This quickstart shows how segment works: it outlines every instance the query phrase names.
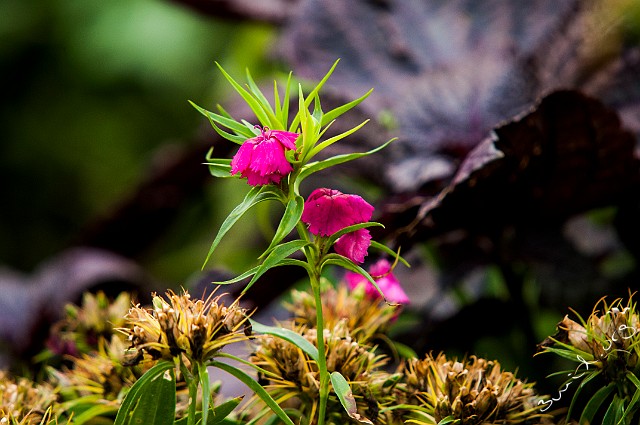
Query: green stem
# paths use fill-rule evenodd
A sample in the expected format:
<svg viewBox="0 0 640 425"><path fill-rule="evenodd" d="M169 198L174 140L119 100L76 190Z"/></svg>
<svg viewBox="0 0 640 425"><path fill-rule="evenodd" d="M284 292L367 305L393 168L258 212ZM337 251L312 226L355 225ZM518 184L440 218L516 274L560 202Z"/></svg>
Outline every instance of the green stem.
<svg viewBox="0 0 640 425"><path fill-rule="evenodd" d="M322 302L320 290L320 279L319 274L315 273L311 277L311 284L314 294L316 309L316 323L317 337L318 359L318 366L320 378L319 396L320 398L318 413L318 425L324 425L327 403L329 392L329 387L330 377L327 369L326 360L326 354L324 340L324 324L322 308Z"/></svg>
<svg viewBox="0 0 640 425"><path fill-rule="evenodd" d="M195 425L196 421L197 395L198 386L199 380L194 377L180 358L180 368L184 378L188 384L189 396L189 404L187 414L188 414L187 425Z"/></svg>

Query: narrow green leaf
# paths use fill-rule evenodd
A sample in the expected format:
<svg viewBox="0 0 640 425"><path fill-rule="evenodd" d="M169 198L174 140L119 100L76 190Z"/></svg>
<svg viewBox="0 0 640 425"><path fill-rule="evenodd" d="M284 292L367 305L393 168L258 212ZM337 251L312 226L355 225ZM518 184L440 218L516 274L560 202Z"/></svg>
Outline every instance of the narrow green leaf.
<svg viewBox="0 0 640 425"><path fill-rule="evenodd" d="M289 115L289 110L291 81L293 73L289 72L286 83L285 93L284 97L282 101L282 107L279 114L280 121L285 125L288 123Z"/></svg>
<svg viewBox="0 0 640 425"><path fill-rule="evenodd" d="M249 318L254 332L276 336L293 344L299 348L308 355L312 359L317 362L319 354L316 347L306 339L299 334L289 329L264 325Z"/></svg>
<svg viewBox="0 0 640 425"><path fill-rule="evenodd" d="M259 101L249 92L245 89L238 83L224 70L220 64L216 62L217 66L227 80L241 96L253 111L257 118L263 126L271 127L272 125L270 121L268 116L263 109Z"/></svg>
<svg viewBox="0 0 640 425"><path fill-rule="evenodd" d="M190 101L190 104L195 108L203 115L214 122L224 126L235 132L238 136L244 136L245 139L250 138L256 136L251 130L246 128L243 124L228 116L217 114L200 107L194 103Z"/></svg>
<svg viewBox="0 0 640 425"><path fill-rule="evenodd" d="M286 415L288 415L297 419L299 419L303 416L299 410L291 408L287 408L283 410L288 414ZM278 425L280 424L280 420L277 415L273 415L267 419L264 423L263 425ZM305 422L301 422L301 424L303 423Z"/></svg>
<svg viewBox="0 0 640 425"><path fill-rule="evenodd" d="M211 283L218 285L227 285L239 282L249 277L254 275L258 270L261 267L258 265L231 279L224 281L217 281ZM293 259L285 258L278 264L273 267L284 266L299 266L306 269L308 271L310 266L305 262L299 260Z"/></svg>
<svg viewBox="0 0 640 425"><path fill-rule="evenodd" d="M334 391L348 415L353 419L357 420L358 422L373 425L373 422L359 414L358 415L356 402L349 385L343 375L336 371L333 371L330 376L331 381Z"/></svg>
<svg viewBox="0 0 640 425"><path fill-rule="evenodd" d="M174 364L170 361L162 360L155 365L150 369L141 377L134 384L128 392L122 402L117 414L114 425L124 425L129 423L129 418L143 391L141 390L146 390L148 385L151 385L152 381L158 377L164 375L164 372L174 368Z"/></svg>
<svg viewBox="0 0 640 425"><path fill-rule="evenodd" d="M117 412L118 409L112 405L98 404L94 404L89 408L85 410L81 413L73 416L73 425L82 425L87 422L99 416L111 415Z"/></svg>
<svg viewBox="0 0 640 425"><path fill-rule="evenodd" d="M222 224L210 248L207 256L203 265L203 268L209 260L222 238L243 215L252 207L261 202L269 200L278 199L278 196L274 193L270 191L264 186L261 187L257 186L251 188L241 203L235 207L233 211L227 217Z"/></svg>
<svg viewBox="0 0 640 425"><path fill-rule="evenodd" d="M386 253L396 259L396 258L407 267L411 267L409 263L401 256L400 256L398 252L392 250L388 247L387 246L376 241L372 240L370 246L373 248L377 249Z"/></svg>
<svg viewBox="0 0 640 425"><path fill-rule="evenodd" d="M608 385L599 389L592 397L586 405L581 415L579 423L584 424L588 424L592 423L594 417L597 412L605 401L611 394L615 389L615 382L613 382Z"/></svg>
<svg viewBox="0 0 640 425"><path fill-rule="evenodd" d="M243 400L244 396L240 396L228 400L214 407L210 407L207 423L207 425L219 425L223 424L225 420L240 403ZM188 421L188 417L184 417L176 421L174 425L187 425ZM202 424L202 413L197 411L196 418L196 423Z"/></svg>
<svg viewBox="0 0 640 425"><path fill-rule="evenodd" d="M333 157L320 161L312 162L305 165L302 170L296 181L296 190L298 189L300 182L314 173L336 165L351 161L363 157L376 153L384 148L396 139L391 139L384 144L376 148L366 152L337 155Z"/></svg>
<svg viewBox="0 0 640 425"><path fill-rule="evenodd" d="M357 131L370 121L366 120L358 125L344 132L330 138L316 145L307 158L311 158L317 154L324 149L328 147L342 139L352 134Z"/></svg>
<svg viewBox="0 0 640 425"><path fill-rule="evenodd" d="M233 278L225 281L218 281L212 282L213 284L218 285L227 285L239 282L245 279L254 275L259 268L259 266L256 266L252 268Z"/></svg>
<svg viewBox="0 0 640 425"><path fill-rule="evenodd" d="M566 415L567 421L572 416L573 410L576 405L577 401L582 390L587 384L597 376L600 375L600 371L589 372L586 378L582 379L578 387L573 396Z"/></svg>
<svg viewBox="0 0 640 425"><path fill-rule="evenodd" d="M334 62L334 63L330 69L320 81L308 95L305 100L302 94L302 87L303 86L299 85L299 109L290 126L289 131L294 131L295 128L302 123L302 115L305 115L309 113L308 108L311 102L319 92L331 75L339 62L339 59Z"/></svg>
<svg viewBox="0 0 640 425"><path fill-rule="evenodd" d="M265 389L249 375L245 372L231 365L217 361L213 361L209 364L232 375L246 385L271 408L276 415L287 425L295 425L286 414L283 410L273 399Z"/></svg>
<svg viewBox="0 0 640 425"><path fill-rule="evenodd" d="M376 289L380 295L380 296L384 298L386 303L386 298L383 293L380 289L377 283L368 272L347 258L337 254L330 254L325 257L325 260L321 266L323 267L326 265L336 265L359 274L366 278Z"/></svg>
<svg viewBox="0 0 640 425"><path fill-rule="evenodd" d="M634 373L630 371L627 371L626 374L627 379L628 379L634 384L637 389L640 389L640 380L636 377Z"/></svg>
<svg viewBox="0 0 640 425"><path fill-rule="evenodd" d="M631 380L637 388L631 400L622 414L622 418L625 418L635 410L636 406L640 400L640 383L633 382L638 380L636 376L630 371L626 372L627 378ZM631 377L629 376L633 376L633 379Z"/></svg>
<svg viewBox="0 0 640 425"><path fill-rule="evenodd" d="M200 385L202 389L202 424L208 424L209 407L211 399L211 395L209 375L207 370L207 366L202 364L197 364L198 373L198 377Z"/></svg>
<svg viewBox="0 0 640 425"><path fill-rule="evenodd" d="M594 356L587 353L581 352L576 352L574 347L574 350L569 349L550 347L545 347L543 352L548 352L553 353L559 356L570 360L576 362L581 362L576 356L580 355L588 361L592 361ZM572 346L567 346L570 347Z"/></svg>
<svg viewBox="0 0 640 425"><path fill-rule="evenodd" d="M614 397L605 414L602 421L603 424L621 424L624 417L624 399L619 398L616 394Z"/></svg>
<svg viewBox="0 0 640 425"><path fill-rule="evenodd" d="M176 402L176 387L174 371L172 367L161 375L155 377L140 395L139 401L128 422L129 425L144 425L148 424L161 425L174 425Z"/></svg>
<svg viewBox="0 0 640 425"><path fill-rule="evenodd" d="M248 86L250 90L253 95L257 100L261 106L263 110L268 116L271 123L272 128L279 129L284 129L283 124L279 121L274 112L269 102L257 85L253 79L248 68L246 68L246 77L248 82Z"/></svg>
<svg viewBox="0 0 640 425"><path fill-rule="evenodd" d="M346 227L331 235L327 240L327 244L332 245L337 239L345 234L364 228L373 227L385 227L381 223L373 222L367 222L363 223L360 223Z"/></svg>
<svg viewBox="0 0 640 425"><path fill-rule="evenodd" d="M341 115L353 108L359 104L364 100L373 92L373 88L368 91L362 96L346 104L340 106L324 114L321 123L323 126L339 117Z"/></svg>
<svg viewBox="0 0 640 425"><path fill-rule="evenodd" d="M453 417L454 416L448 416L439 421L437 425L445 425L449 424L454 423L458 420Z"/></svg>
<svg viewBox="0 0 640 425"><path fill-rule="evenodd" d="M299 194L294 198L289 200L287 204L281 220L273 238L269 246L261 256L261 258L265 256L293 230L299 221L303 212L304 206L304 200Z"/></svg>
<svg viewBox="0 0 640 425"><path fill-rule="evenodd" d="M319 123L323 122L322 121L323 113L320 101L318 94L316 94L314 98L314 109L312 115L312 117Z"/></svg>
<svg viewBox="0 0 640 425"><path fill-rule="evenodd" d="M417 354L410 346L400 343L396 341L392 341L392 345L395 351L401 359L411 359L418 358Z"/></svg>
<svg viewBox="0 0 640 425"><path fill-rule="evenodd" d="M215 159L207 161L206 164L209 168L210 174L215 177L224 178L233 178L237 176L231 176L231 160L227 159Z"/></svg>
<svg viewBox="0 0 640 425"><path fill-rule="evenodd" d="M223 422L233 411L240 403L244 397L243 396L233 398L222 403L211 410L211 414L207 423L207 425L218 425L223 423Z"/></svg>
<svg viewBox="0 0 640 425"><path fill-rule="evenodd" d="M309 245L309 242L302 240L294 240L279 245L273 248L271 252L260 265L251 280L243 290L242 295L267 271L272 268L277 266L290 255L308 245Z"/></svg>

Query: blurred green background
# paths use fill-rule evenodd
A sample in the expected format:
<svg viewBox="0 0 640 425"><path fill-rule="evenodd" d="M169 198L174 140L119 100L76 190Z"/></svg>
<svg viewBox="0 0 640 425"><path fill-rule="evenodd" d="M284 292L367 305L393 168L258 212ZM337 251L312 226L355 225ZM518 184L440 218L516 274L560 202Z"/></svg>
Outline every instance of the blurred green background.
<svg viewBox="0 0 640 425"><path fill-rule="evenodd" d="M108 213L135 188L151 167L157 152L170 146L185 146L205 120L186 102L191 99L205 108L226 100L228 88L219 77L213 61L221 62L232 74L241 75L248 66L256 78L274 70L266 55L275 34L272 27L208 19L174 3L156 0L0 0L0 69L3 91L0 105L0 264L28 273L42 261L67 247L89 222ZM165 236L140 261L154 275L171 284L180 284L192 273L199 270L211 240L216 224L228 211L218 211L208 198L203 205L189 205L177 221L179 229L158 229ZM207 190L221 190L212 184Z"/></svg>

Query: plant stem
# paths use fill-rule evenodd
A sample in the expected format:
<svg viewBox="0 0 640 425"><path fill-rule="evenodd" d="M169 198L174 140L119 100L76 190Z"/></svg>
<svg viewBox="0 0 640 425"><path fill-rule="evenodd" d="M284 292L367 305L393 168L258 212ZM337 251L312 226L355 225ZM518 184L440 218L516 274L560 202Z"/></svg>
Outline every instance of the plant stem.
<svg viewBox="0 0 640 425"><path fill-rule="evenodd" d="M318 359L318 366L320 378L319 395L320 400L318 412L318 425L324 425L329 388L329 381L330 379L326 363L326 354L324 340L324 324L322 308L322 302L320 290L320 278L318 273L314 273L311 277L311 284L314 295L316 307L316 320Z"/></svg>
<svg viewBox="0 0 640 425"><path fill-rule="evenodd" d="M189 396L188 404L189 403L187 414L188 416L187 425L195 425L196 421L197 394L199 381L191 373L180 358L180 368L184 378L188 384Z"/></svg>

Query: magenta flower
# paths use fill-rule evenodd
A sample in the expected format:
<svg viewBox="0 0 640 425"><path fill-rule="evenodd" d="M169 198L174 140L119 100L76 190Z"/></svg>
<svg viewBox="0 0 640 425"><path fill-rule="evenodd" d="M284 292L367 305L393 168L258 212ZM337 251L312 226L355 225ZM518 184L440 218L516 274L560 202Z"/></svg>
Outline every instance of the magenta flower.
<svg viewBox="0 0 640 425"><path fill-rule="evenodd" d="M344 194L336 190L324 188L319 188L312 192L305 203L301 220L309 225L309 230L313 235L328 236L348 226L361 223L367 222L371 219L374 208L358 195Z"/></svg>
<svg viewBox="0 0 640 425"><path fill-rule="evenodd" d="M367 222L371 219L374 208L359 196L355 195L344 194L336 190L321 188L313 191L305 203L301 220L308 225L311 233L318 236L329 236L349 226ZM371 240L370 232L366 229L359 229L341 236L335 243L334 248L337 253L344 256L357 263L363 263Z"/></svg>
<svg viewBox="0 0 640 425"><path fill-rule="evenodd" d="M369 230L365 229L358 229L358 230L348 233L340 237L334 244L334 250L339 254L348 258L357 263L363 263L368 253L368 248L371 242L371 236Z"/></svg>
<svg viewBox="0 0 640 425"><path fill-rule="evenodd" d="M409 298L402 288L399 282L392 272L391 265L387 260L383 259L376 263L368 269L369 274L373 277L388 302L399 304L409 304ZM379 298L380 295L376 288L363 276L354 272L347 272L345 276L349 288L353 290L362 285L364 286L365 296L372 298Z"/></svg>
<svg viewBox="0 0 640 425"><path fill-rule="evenodd" d="M249 185L255 186L273 183L278 184L282 178L289 174L293 169L291 165L287 160L285 154L286 150L296 150L295 142L299 134L285 131L273 130L263 127L260 135L246 140L231 161L231 175L240 173L242 177L246 178Z"/></svg>

